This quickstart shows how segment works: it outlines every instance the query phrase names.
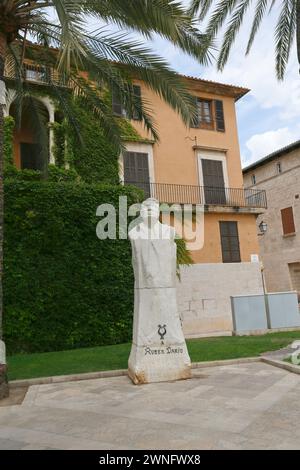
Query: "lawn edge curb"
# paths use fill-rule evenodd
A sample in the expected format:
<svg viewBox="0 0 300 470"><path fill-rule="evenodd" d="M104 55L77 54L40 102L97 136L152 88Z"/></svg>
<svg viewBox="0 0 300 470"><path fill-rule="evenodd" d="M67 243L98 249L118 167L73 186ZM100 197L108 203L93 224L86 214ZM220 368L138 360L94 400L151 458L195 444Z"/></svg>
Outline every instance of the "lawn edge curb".
<svg viewBox="0 0 300 470"><path fill-rule="evenodd" d="M37 378L27 379L14 380L9 382L9 386L12 388L23 387L28 387L34 385L40 385L67 382L87 380L95 379L100 378L106 378L115 377L126 376L128 373L127 369L122 369L120 370L114 370L94 372L72 374L68 375L54 376ZM234 364L255 362L259 362L261 359L258 355L258 357L241 358L233 359L210 361L200 362L196 362L192 363L192 369L214 367Z"/></svg>
<svg viewBox="0 0 300 470"><path fill-rule="evenodd" d="M261 359L261 361L265 363L273 366L279 368L286 370L293 373L300 374L300 367L280 360L272 359L268 357L262 356Z"/></svg>

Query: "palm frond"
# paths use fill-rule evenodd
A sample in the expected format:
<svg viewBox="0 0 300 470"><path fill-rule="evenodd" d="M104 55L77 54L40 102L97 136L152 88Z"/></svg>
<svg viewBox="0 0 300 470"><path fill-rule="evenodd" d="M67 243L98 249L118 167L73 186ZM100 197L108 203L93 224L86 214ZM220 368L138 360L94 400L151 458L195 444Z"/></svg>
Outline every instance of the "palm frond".
<svg viewBox="0 0 300 470"><path fill-rule="evenodd" d="M150 1L144 0L115 0L103 1L87 0L83 7L91 14L107 21L117 24L120 28L139 32L149 38L152 33L156 33L168 40L190 55L194 57L201 63L209 63L211 60L211 54L208 50L204 35L200 33L196 27L192 18L183 6L181 2L173 0L154 0Z"/></svg>
<svg viewBox="0 0 300 470"><path fill-rule="evenodd" d="M275 31L276 62L276 71L278 79L281 80L283 79L289 58L292 44L295 35L296 29L296 2L293 0L286 0L283 5Z"/></svg>
<svg viewBox="0 0 300 470"><path fill-rule="evenodd" d="M188 12L193 16L199 13L199 20L202 21L206 16L214 1L215 0L192 0Z"/></svg>
<svg viewBox="0 0 300 470"><path fill-rule="evenodd" d="M189 124L195 112L195 106L192 98L186 88L182 80L175 72L170 69L165 61L152 53L141 44L131 43L128 39L117 36L101 38L99 35L96 37L87 37L87 44L92 52L92 55L97 58L103 59L103 54L106 58L108 54L121 62L125 65L128 75L144 81L149 87L169 104L175 111L179 113L186 124Z"/></svg>
<svg viewBox="0 0 300 470"><path fill-rule="evenodd" d="M257 33L262 22L264 15L265 15L269 0L258 0L256 5L254 18L253 21L252 25L249 39L246 50L246 56L250 51Z"/></svg>
<svg viewBox="0 0 300 470"><path fill-rule="evenodd" d="M83 31L82 5L84 2L71 1L67 0L51 0L58 16L61 28L60 49L60 53L58 69L61 70L65 69L69 70L71 66L71 62L75 62L79 68L81 65L81 59L85 52L81 42Z"/></svg>
<svg viewBox="0 0 300 470"><path fill-rule="evenodd" d="M213 38L220 30L229 14L231 14L236 6L239 2L239 0L220 0L218 4L216 5L215 9L212 13L206 32L209 38Z"/></svg>
<svg viewBox="0 0 300 470"><path fill-rule="evenodd" d="M240 28L244 18L245 13L251 4L252 0L245 0L239 4L233 13L230 20L228 28L225 33L224 38L221 49L218 59L217 65L219 70L223 70L228 60L229 55L237 34Z"/></svg>

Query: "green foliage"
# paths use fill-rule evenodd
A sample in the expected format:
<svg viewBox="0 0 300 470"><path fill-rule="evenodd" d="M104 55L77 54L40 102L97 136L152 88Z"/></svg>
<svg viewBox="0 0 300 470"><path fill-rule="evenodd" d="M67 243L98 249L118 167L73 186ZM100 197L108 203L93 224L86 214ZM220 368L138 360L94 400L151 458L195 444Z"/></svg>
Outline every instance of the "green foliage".
<svg viewBox="0 0 300 470"><path fill-rule="evenodd" d="M193 264L193 260L189 252L186 247L186 243L184 239L180 238L175 238L175 240L177 247L177 275L180 281L180 265L189 265Z"/></svg>
<svg viewBox="0 0 300 470"><path fill-rule="evenodd" d="M55 165L49 165L48 168L48 180L52 182L70 182L74 181L80 182L81 179L76 170L72 168L68 169L62 168Z"/></svg>
<svg viewBox="0 0 300 470"><path fill-rule="evenodd" d="M15 124L14 119L10 116L4 118L4 142L3 146L4 154L4 162L5 166L8 165L12 165L13 163L13 132Z"/></svg>
<svg viewBox="0 0 300 470"><path fill-rule="evenodd" d="M36 170L23 169L23 170L18 169L13 165L7 165L5 169L5 180L26 181L40 181L45 179L44 175L40 171ZM60 168L54 165L49 165L48 168L47 181L52 182L63 182L80 181L80 178L75 169L68 169Z"/></svg>
<svg viewBox="0 0 300 470"><path fill-rule="evenodd" d="M72 126L65 126L65 123L60 124L56 124L55 132L58 136L64 131L67 138L67 149L61 146L61 153L65 151L65 157L71 165L85 182L92 183L100 183L117 184L119 181L119 168L118 159L120 150L110 143L104 133L98 121L91 111L83 108L78 102L72 102L72 111L79 126L78 130L80 137L80 142L77 134ZM62 161L61 156L58 161Z"/></svg>
<svg viewBox="0 0 300 470"><path fill-rule="evenodd" d="M55 163L58 167L63 167L65 164L67 150L66 147L66 142L67 138L66 131L66 123L65 119L62 123L56 122L51 124L51 126L54 132L54 145L52 149L53 155L54 155Z"/></svg>
<svg viewBox="0 0 300 470"><path fill-rule="evenodd" d="M118 121L119 126L121 130L121 134L122 138L124 141L137 142L154 142L149 139L142 138L130 122L130 121L124 118L119 118Z"/></svg>
<svg viewBox="0 0 300 470"><path fill-rule="evenodd" d="M89 185L81 183L60 183L5 180L5 197L4 292L4 327L5 341L10 352L23 352L48 351L118 343L130 340L132 326L133 276L131 264L131 252L128 240L99 240L96 236L95 229L99 220L96 216L96 209L100 203L111 203L118 207L118 196L128 195L128 205L138 201L142 194L138 189L119 186L101 185Z"/></svg>

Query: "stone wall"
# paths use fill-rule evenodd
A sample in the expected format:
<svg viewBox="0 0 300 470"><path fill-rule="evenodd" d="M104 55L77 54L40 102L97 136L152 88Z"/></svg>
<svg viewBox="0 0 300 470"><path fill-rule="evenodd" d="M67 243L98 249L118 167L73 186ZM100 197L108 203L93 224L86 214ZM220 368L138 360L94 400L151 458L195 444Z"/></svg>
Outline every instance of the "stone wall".
<svg viewBox="0 0 300 470"><path fill-rule="evenodd" d="M186 337L197 337L214 335L231 334L233 327L232 322L231 303L230 296L243 295L259 294L263 293L263 286L259 263L212 263L210 264L195 264L188 267L181 266L181 280L177 285L177 295L179 311L183 326L184 333Z"/></svg>
<svg viewBox="0 0 300 470"><path fill-rule="evenodd" d="M255 174L257 183L253 188L258 189L265 189L267 193L268 207L267 211L257 218L257 226L262 220L268 224L268 228L265 235L259 237L260 247L260 255L265 268L265 275L267 290L270 292L275 292L297 290L300 296L299 284L300 280L300 184L300 149L282 156L275 161L269 162L253 170ZM295 227L296 233L289 236L283 235L281 215L281 210L292 206L294 215ZM245 186L249 187L249 180L251 173L250 171L244 175ZM281 163L282 174L276 173L276 163Z"/></svg>

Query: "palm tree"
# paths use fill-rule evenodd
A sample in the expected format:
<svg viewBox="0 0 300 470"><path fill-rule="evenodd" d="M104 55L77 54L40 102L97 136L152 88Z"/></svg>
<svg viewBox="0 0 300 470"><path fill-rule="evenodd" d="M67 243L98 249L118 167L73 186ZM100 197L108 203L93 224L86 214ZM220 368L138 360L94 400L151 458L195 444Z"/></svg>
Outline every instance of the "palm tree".
<svg viewBox="0 0 300 470"><path fill-rule="evenodd" d="M249 38L246 49L246 55L250 52L255 38L262 24L263 18L271 11L278 9L278 20L274 30L275 40L275 50L276 72L278 79L283 80L292 47L296 40L298 61L300 66L300 0L286 0L282 1L268 0L256 0L254 15ZM206 31L208 35L207 44L210 44L223 26L227 18L229 19L223 38L217 64L219 70L223 70L229 58L230 52L246 14L253 5L253 0L219 0L212 12L209 18L208 26ZM215 0L191 0L190 13L198 16L201 21L209 15L210 9Z"/></svg>
<svg viewBox="0 0 300 470"><path fill-rule="evenodd" d="M126 112L138 112L146 128L156 140L158 136L148 105L135 95L131 80L132 76L142 80L180 115L186 124L193 116L194 108L193 101L181 80L169 67L166 61L153 53L142 41L138 42L127 35L126 31L135 32L149 41L154 33L159 35L203 63L209 59L204 39L195 26L191 17L182 6L180 1L166 0L1 0L0 5L0 343L2 336L2 302L1 281L3 257L3 107L6 103L5 66L8 62L13 65L15 72L15 85L17 109L21 112L23 99L32 99L32 91L24 75L23 61L29 50L35 63L39 65L55 67L65 78L97 116L106 134L117 146L121 147L120 130L102 90L116 91L122 98ZM49 83L68 120L76 126L76 119L72 114L68 105L68 97L49 77ZM92 20L105 25L113 24L120 32L112 34L103 26L90 33L89 24ZM32 42L43 46L38 48L32 46ZM0 363L4 361L0 354ZM88 76L82 74L83 69Z"/></svg>

